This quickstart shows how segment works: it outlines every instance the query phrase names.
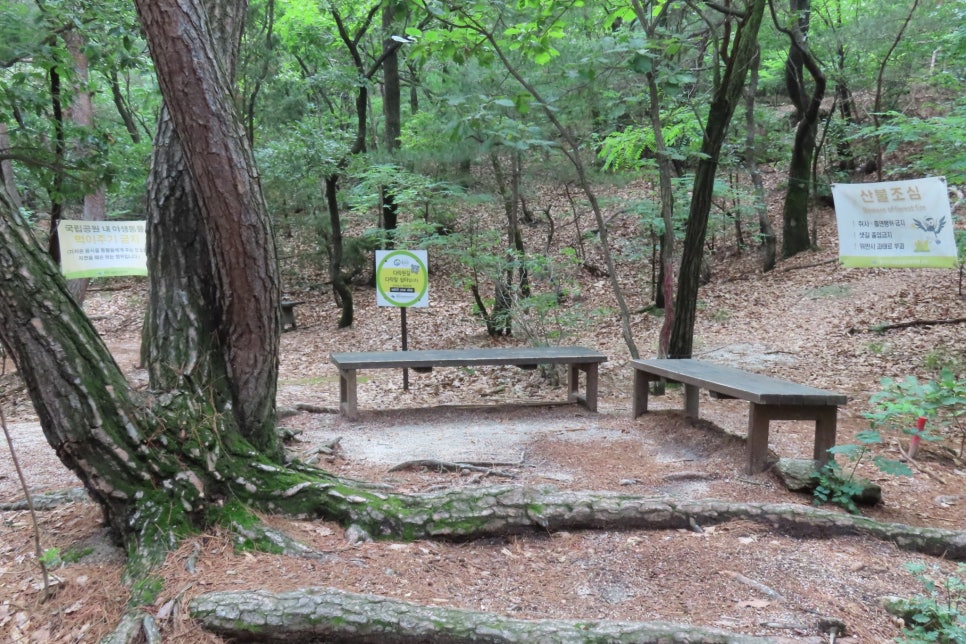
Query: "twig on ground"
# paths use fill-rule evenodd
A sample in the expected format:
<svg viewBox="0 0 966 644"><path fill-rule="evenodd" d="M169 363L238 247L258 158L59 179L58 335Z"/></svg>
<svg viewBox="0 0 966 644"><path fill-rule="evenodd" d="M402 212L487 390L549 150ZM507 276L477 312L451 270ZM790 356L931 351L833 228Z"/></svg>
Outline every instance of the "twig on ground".
<svg viewBox="0 0 966 644"><path fill-rule="evenodd" d="M321 454L330 455L335 455L340 449L341 435L332 440L328 443L317 446L307 451L303 455L303 459L306 463L310 463Z"/></svg>
<svg viewBox="0 0 966 644"><path fill-rule="evenodd" d="M895 445L904 458L905 462L906 462L919 472L927 476L940 484L945 485L945 480L931 472L918 463L918 461L911 457L907 451L903 449L902 445L897 440Z"/></svg>
<svg viewBox="0 0 966 644"><path fill-rule="evenodd" d="M293 406L298 410L311 413L326 414L338 414L338 409L316 405L308 403L297 403Z"/></svg>
<svg viewBox="0 0 966 644"><path fill-rule="evenodd" d="M829 264L837 263L840 259L836 258L813 263L784 267L780 272L787 272L804 269L812 268Z"/></svg>
<svg viewBox="0 0 966 644"><path fill-rule="evenodd" d="M723 570L721 573L770 597L778 600L785 601L785 599L781 594L760 582L749 578L735 571Z"/></svg>
<svg viewBox="0 0 966 644"><path fill-rule="evenodd" d="M848 332L850 335L864 332L881 333L890 330L909 328L919 326L952 325L966 323L966 317L942 319L920 319L903 322L874 325L866 329L850 328Z"/></svg>

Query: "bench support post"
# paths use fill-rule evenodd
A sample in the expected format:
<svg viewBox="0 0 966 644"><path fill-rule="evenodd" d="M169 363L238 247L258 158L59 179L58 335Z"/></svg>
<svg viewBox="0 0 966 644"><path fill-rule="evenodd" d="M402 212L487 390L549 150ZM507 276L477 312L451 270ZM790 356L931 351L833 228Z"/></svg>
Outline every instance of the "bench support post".
<svg viewBox="0 0 966 644"><path fill-rule="evenodd" d="M699 397L700 387L696 385L686 384L684 385L685 399L685 416L688 418L695 419L699 418Z"/></svg>
<svg viewBox="0 0 966 644"><path fill-rule="evenodd" d="M648 406L649 384L651 380L648 373L638 369L634 369L633 380L633 385L632 418L636 418L648 411Z"/></svg>
<svg viewBox="0 0 966 644"><path fill-rule="evenodd" d="M340 412L350 420L354 420L358 417L357 406L357 371L352 369L339 370L340 386Z"/></svg>
<svg viewBox="0 0 966 644"><path fill-rule="evenodd" d="M574 400L580 403L590 411L597 412L598 372L598 363L588 363L586 364L572 364L568 365L568 396L569 400ZM579 395L579 375L582 370L585 374L585 396Z"/></svg>
<svg viewBox="0 0 966 644"><path fill-rule="evenodd" d="M816 423L815 438L813 458L819 465L826 465L830 458L830 455L827 450L835 446L837 427L837 407L823 407L816 410Z"/></svg>
<svg viewBox="0 0 966 644"><path fill-rule="evenodd" d="M769 423L772 418L769 407L751 403L749 410L747 444L747 457L746 474L756 474L765 470L767 466L769 431Z"/></svg>
<svg viewBox="0 0 966 644"><path fill-rule="evenodd" d="M830 405L805 405L801 406L779 405L770 405L751 403L749 412L748 435L748 459L747 472L752 475L763 471L768 467L767 459L769 424L771 420L811 420L815 422L815 439L813 451L813 459L823 466L829 459L828 449L835 445L837 426L837 407Z"/></svg>

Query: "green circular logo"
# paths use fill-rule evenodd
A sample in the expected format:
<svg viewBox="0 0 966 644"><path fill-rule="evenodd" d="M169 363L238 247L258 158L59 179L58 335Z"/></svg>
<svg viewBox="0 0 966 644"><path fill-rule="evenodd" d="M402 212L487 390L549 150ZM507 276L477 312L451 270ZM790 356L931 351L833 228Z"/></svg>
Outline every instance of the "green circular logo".
<svg viewBox="0 0 966 644"><path fill-rule="evenodd" d="M414 305L424 297L428 288L428 270L423 260L411 251L398 250L387 252L377 264L376 275L376 282L379 293L386 301L395 306L406 307Z"/></svg>

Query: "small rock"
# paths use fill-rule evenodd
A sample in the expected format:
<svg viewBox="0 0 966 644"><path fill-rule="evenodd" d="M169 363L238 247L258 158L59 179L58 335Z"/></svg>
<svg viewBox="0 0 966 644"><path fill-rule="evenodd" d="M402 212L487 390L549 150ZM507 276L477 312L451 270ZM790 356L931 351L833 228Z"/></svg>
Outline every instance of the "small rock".
<svg viewBox="0 0 966 644"><path fill-rule="evenodd" d="M818 481L816 470L816 462L809 459L780 459L774 466L774 470L785 487L791 491L810 493L817 487ZM855 482L861 486L862 491L853 497L856 504L866 506L874 506L882 501L882 492L880 486L865 478L856 477Z"/></svg>
<svg viewBox="0 0 966 644"><path fill-rule="evenodd" d="M367 532L357 525L354 524L345 530L345 539L351 544L356 545L362 543L371 542L372 540L370 536Z"/></svg>

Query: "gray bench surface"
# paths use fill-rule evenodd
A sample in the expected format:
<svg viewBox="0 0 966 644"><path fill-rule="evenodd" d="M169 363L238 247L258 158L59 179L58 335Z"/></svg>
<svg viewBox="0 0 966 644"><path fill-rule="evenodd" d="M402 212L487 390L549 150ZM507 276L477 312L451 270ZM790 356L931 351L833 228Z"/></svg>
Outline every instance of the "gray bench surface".
<svg viewBox="0 0 966 644"><path fill-rule="evenodd" d="M685 412L690 417L698 417L698 392L704 388L718 397L743 399L750 403L748 430L748 473L756 473L768 468L767 457L769 420L814 420L816 424L813 458L821 463L826 463L829 457L827 450L835 444L838 406L848 403L844 395L724 365L692 359L651 359L630 361L635 370L634 385L633 414L635 418L647 410L649 381L661 379L685 384Z"/></svg>
<svg viewBox="0 0 966 644"><path fill-rule="evenodd" d="M590 363L598 363L606 361L606 356L592 349L581 347L520 347L516 348L479 348L436 350L419 350L372 352L347 352L330 354L330 361L341 369L403 368L488 365L519 365Z"/></svg>
<svg viewBox="0 0 966 644"><path fill-rule="evenodd" d="M723 395L763 404L812 405L841 405L847 402L846 396L832 392L724 365L693 359L650 359L635 361L635 367L671 381L695 385Z"/></svg>
<svg viewBox="0 0 966 644"><path fill-rule="evenodd" d="M598 365L607 360L606 356L595 350L583 347L509 347L505 348L485 348L360 352L340 352L330 354L330 360L340 371L340 412L352 419L357 417L357 392L356 371L366 369L411 368L418 370L430 370L435 367L514 366L525 368L534 368L542 364L565 364L569 366L569 397L593 411L597 409ZM578 382L580 371L586 375L585 395L579 395Z"/></svg>

